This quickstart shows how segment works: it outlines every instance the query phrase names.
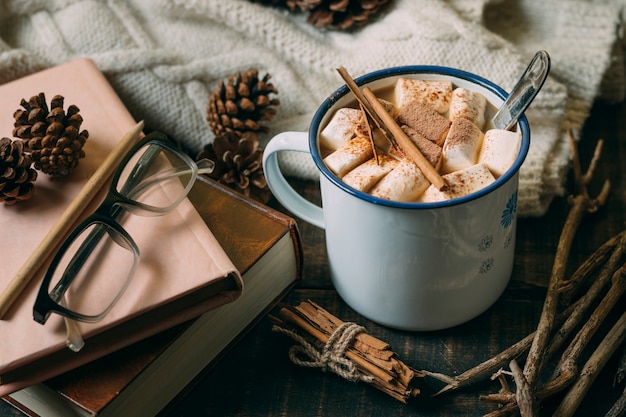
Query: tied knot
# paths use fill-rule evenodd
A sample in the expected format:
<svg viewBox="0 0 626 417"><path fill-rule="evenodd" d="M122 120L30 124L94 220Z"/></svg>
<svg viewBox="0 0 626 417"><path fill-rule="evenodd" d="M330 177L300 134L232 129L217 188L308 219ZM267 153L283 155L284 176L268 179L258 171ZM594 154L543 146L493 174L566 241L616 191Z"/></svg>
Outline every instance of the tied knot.
<svg viewBox="0 0 626 417"><path fill-rule="evenodd" d="M294 332L283 328L279 326L274 326L273 330L287 335L300 344L292 347L289 351L289 357L292 362L298 365L308 367L318 367L325 371L331 371L344 378L351 381L361 380L367 382L372 382L373 378L372 376L365 375L358 371L353 361L347 358L345 354L356 336L361 333L365 332L365 328L355 323L349 322L345 322L334 331L322 349L321 352L301 336Z"/></svg>

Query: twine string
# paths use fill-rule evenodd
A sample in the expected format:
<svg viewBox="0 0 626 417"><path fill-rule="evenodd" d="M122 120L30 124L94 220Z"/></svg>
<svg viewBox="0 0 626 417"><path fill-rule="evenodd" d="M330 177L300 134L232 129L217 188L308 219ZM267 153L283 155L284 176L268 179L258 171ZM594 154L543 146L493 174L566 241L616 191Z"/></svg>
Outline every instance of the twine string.
<svg viewBox="0 0 626 417"><path fill-rule="evenodd" d="M345 356L345 352L350 346L356 336L361 333L365 332L365 328L353 322L345 322L334 331L320 352L310 343L300 335L292 331L276 325L273 328L273 330L287 335L300 344L291 347L289 351L289 357L292 362L298 365L306 367L316 367L320 368L324 371L331 371L344 378L351 381L361 380L365 382L372 382L374 378L359 371L353 362Z"/></svg>

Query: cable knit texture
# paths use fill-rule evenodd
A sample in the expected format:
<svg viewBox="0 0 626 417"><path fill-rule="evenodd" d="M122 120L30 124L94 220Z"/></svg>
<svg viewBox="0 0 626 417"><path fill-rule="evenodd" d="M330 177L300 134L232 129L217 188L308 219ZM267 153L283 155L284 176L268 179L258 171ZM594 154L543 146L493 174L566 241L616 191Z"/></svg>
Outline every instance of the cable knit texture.
<svg viewBox="0 0 626 417"><path fill-rule="evenodd" d="M546 49L552 57L551 76L527 113L531 126L531 150L520 172L519 215L542 216L555 196L562 195L569 159L566 133L571 127L577 136L596 98L615 102L623 100L625 88L622 31L624 0L512 0L393 0L383 13L355 32L321 31L306 23L304 16L242 0L6 0L0 2L0 84L78 57L91 57L102 70L136 119L143 119L149 127L161 130L182 141L194 153L214 139L206 121L206 106L211 90L228 75L255 67L262 73L270 73L281 103L268 136L289 130L306 130L313 113L327 95L343 84L335 69L344 65L354 77L385 67L416 64L452 66L478 74L510 91L537 49ZM284 153L280 161L286 174L315 179L318 174L309 156L299 153Z"/></svg>

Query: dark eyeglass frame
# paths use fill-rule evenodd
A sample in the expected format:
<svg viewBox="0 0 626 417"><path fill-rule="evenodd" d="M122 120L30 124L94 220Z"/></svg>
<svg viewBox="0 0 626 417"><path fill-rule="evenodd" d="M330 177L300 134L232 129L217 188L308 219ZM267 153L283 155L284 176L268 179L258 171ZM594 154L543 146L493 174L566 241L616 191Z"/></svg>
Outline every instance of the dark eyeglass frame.
<svg viewBox="0 0 626 417"><path fill-rule="evenodd" d="M152 132L139 141L124 157L112 177L108 192L100 206L90 215L76 226L66 238L54 256L42 281L33 308L33 316L34 320L44 325L52 312L70 319L86 322L95 322L101 320L124 292L125 286L106 310L97 315L86 315L70 310L62 305L64 295L76 274L65 272L61 281L62 285L57 302L50 296L49 287L58 265L68 249L78 236L92 225L102 224L117 234L134 254L137 259L139 255L139 249L131 236L117 221L124 207L128 212L138 208L144 213L149 213L153 215L160 215L168 213L185 198L199 174L212 171L213 165L208 161L202 161L207 167L202 168L187 155L175 147L164 134L157 132ZM139 150L148 144L152 144L175 154L189 165L189 172L192 176L180 199L166 208L153 207L133 200L122 194L134 186L132 179L140 176L150 165L155 155L142 155L125 184L121 193L116 188L121 176L129 162ZM108 231L103 229L96 229L87 238L87 244L79 249L79 260L72 270L80 269L93 248L94 242L100 239Z"/></svg>

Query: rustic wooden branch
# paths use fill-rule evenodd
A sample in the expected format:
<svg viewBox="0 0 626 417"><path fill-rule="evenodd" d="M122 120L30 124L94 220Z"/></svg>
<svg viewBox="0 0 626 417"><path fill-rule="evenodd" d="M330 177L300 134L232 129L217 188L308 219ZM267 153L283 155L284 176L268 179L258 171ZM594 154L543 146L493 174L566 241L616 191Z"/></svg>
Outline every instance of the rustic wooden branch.
<svg viewBox="0 0 626 417"><path fill-rule="evenodd" d="M538 407L533 390L532 390L525 377L522 370L517 363L516 360L512 360L509 366L512 372L516 387L516 393L515 398L518 405L521 417L536 417L538 412Z"/></svg>
<svg viewBox="0 0 626 417"><path fill-rule="evenodd" d="M626 263L612 275L612 284L608 292L585 324L576 335L568 347L563 353L559 362L556 367L557 371L562 367L564 362L569 361L576 363L600 325L617 304L626 290Z"/></svg>
<svg viewBox="0 0 626 417"><path fill-rule="evenodd" d="M626 263L613 274L611 287L606 295L589 319L581 329L568 347L564 352L559 362L553 375L549 381L537 389L535 393L538 399L544 399L562 391L574 381L578 377L584 376L587 371L584 368L579 374L577 362L585 347L587 346L596 330L620 299L624 293L626 288ZM509 400L506 409L507 413L519 408L523 405L517 397L518 404L515 405L513 400ZM603 353L609 355L613 352L601 351L598 355L597 363L604 363L609 359L601 356ZM488 415L491 417L507 415L508 414L499 414L497 411Z"/></svg>
<svg viewBox="0 0 626 417"><path fill-rule="evenodd" d="M563 399L559 407L553 415L553 417L568 417L573 415L593 382L606 363L612 355L626 339L626 310L611 329L588 360L582 370L578 379Z"/></svg>
<svg viewBox="0 0 626 417"><path fill-rule="evenodd" d="M455 377L451 377L447 375L426 370L421 371L426 375L439 380L447 384L447 385L433 395L440 395L449 391L456 390L469 384L492 373L497 369L503 366L514 358L519 356L526 351L527 351L534 337L534 332L524 338L500 353Z"/></svg>
<svg viewBox="0 0 626 417"><path fill-rule="evenodd" d="M602 349L596 354L597 360L595 363L600 369L596 369L589 366L589 362L579 373L575 360L567 360L561 366L559 375L555 377L534 391L537 403L562 391L578 378L585 376L588 372L599 372L609 358L612 354L614 350ZM482 417L503 417L512 415L520 411L519 405L517 399L514 395L504 395L501 393L485 395L480 397L481 401L496 403L501 404L501 407ZM587 386L584 391L579 392L583 397L589 387ZM583 401L581 396L577 401ZM586 382L590 385L593 380ZM619 403L616 407L620 407Z"/></svg>
<svg viewBox="0 0 626 417"><path fill-rule="evenodd" d="M548 357L552 357L560 348L580 322L591 306L601 294L607 284L608 284L622 257L626 249L626 231L622 231L608 241L592 254L582 265L588 264L589 260L603 262L607 255L611 254L595 278L593 283L582 297L578 301L578 305L567 317L560 329L555 334L547 351ZM600 252L604 256L601 258L597 257ZM606 248L611 248L613 252L608 252Z"/></svg>
<svg viewBox="0 0 626 417"><path fill-rule="evenodd" d="M539 403L543 400L561 391L577 377L577 369L571 362L567 362L559 377L559 378L550 381L534 391L536 401ZM517 414L519 412L519 408L515 395L512 398L504 399L504 401L494 401L498 397L491 397L491 402L496 402L502 406L497 409L483 416L484 417L504 417ZM479 398L483 401L490 396L482 396Z"/></svg>
<svg viewBox="0 0 626 417"><path fill-rule="evenodd" d="M554 373L550 380L536 391L536 394L539 399L544 399L562 391L566 388L578 377L579 379L588 372L588 368L578 372L578 361L584 350L600 325L609 313L617 304L626 290L626 263L612 274L611 287L603 299L599 304L589 319L577 334L568 347L563 353ZM597 353L597 358L596 363L603 365L609 358L613 351L604 350ZM582 394L586 393L588 386ZM602 354L608 355L604 358ZM594 369L594 372L600 371Z"/></svg>
<svg viewBox="0 0 626 417"><path fill-rule="evenodd" d="M569 138L573 156L575 179L579 189L579 194L570 199L571 208L564 225L558 244L552 271L544 304L537 329L525 363L524 374L531 387L535 387L539 376L545 364L548 345L554 326L558 305L559 290L563 285L568 258L575 233L584 214L594 212L605 203L611 185L607 180L596 198L590 198L586 187L590 180L602 147L602 140L598 143L588 171L582 176L578 155L571 132Z"/></svg>
<svg viewBox="0 0 626 417"><path fill-rule="evenodd" d="M524 373L529 384L534 387L543 368L546 360L548 343L553 330L557 312L559 289L565 279L565 270L575 232L583 216L592 206L592 201L580 195L572 199L573 205L562 232L558 245L551 276L538 326L533 339L524 368Z"/></svg>
<svg viewBox="0 0 626 417"><path fill-rule="evenodd" d="M587 281L598 268L604 266L604 269L608 271L609 276L617 266L621 252L614 261L609 261L609 265L611 262L615 265L611 267L604 262L609 258L614 251L615 246L620 243L624 244L624 238L626 231L622 231L611 238L600 247L590 256L586 260L582 262L569 279L561 288L560 302L561 306L567 306L571 304L573 299L579 290L582 284Z"/></svg>

